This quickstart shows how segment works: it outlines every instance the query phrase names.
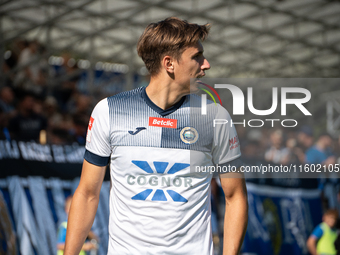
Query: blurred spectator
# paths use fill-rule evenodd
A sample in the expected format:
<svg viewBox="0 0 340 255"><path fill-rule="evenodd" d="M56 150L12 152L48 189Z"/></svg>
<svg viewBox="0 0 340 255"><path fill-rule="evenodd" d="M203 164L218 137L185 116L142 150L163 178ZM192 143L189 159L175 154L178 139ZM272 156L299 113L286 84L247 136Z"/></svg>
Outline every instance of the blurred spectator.
<svg viewBox="0 0 340 255"><path fill-rule="evenodd" d="M36 114L43 115L44 115L44 113L46 109L44 107L44 101L41 97L34 95L33 94L34 99L34 103L33 110Z"/></svg>
<svg viewBox="0 0 340 255"><path fill-rule="evenodd" d="M321 164L326 165L333 164L336 162L336 158L333 154L331 149L332 143L332 139L330 135L326 133L322 133L324 134L321 134L314 146L307 150L306 153L306 163L311 164Z"/></svg>
<svg viewBox="0 0 340 255"><path fill-rule="evenodd" d="M248 158L249 159L257 160L258 159L263 159L263 150L261 150L262 143L261 145L261 143L263 139L262 133L261 131L252 129L248 132L246 136L245 135L241 138L240 138L242 154L243 156Z"/></svg>
<svg viewBox="0 0 340 255"><path fill-rule="evenodd" d="M71 134L73 138L73 141L78 143L81 145L85 145L86 141L86 137L87 127L89 117L87 115L79 114L75 114L77 115L73 115L73 129L71 130Z"/></svg>
<svg viewBox="0 0 340 255"><path fill-rule="evenodd" d="M258 141L254 140L251 140L246 143L244 143L244 146L242 150L242 155L247 158L250 159L254 160L259 159L263 159L260 156L261 151L258 149L260 145Z"/></svg>
<svg viewBox="0 0 340 255"><path fill-rule="evenodd" d="M71 98L77 91L76 87L77 83L80 78L80 73L75 61L67 52L62 55L63 60L63 64L56 71L56 79L59 81L57 85L54 90L54 94L56 98L60 108L62 111L66 111L66 106L68 102Z"/></svg>
<svg viewBox="0 0 340 255"><path fill-rule="evenodd" d="M64 253L65 243L66 237L67 221L63 221L65 222L62 222L58 230L58 238L57 245L58 251L57 255L63 255ZM98 248L97 247L98 238L91 230L88 235L88 238L92 241L86 242L85 242L79 255L86 255L85 251L95 250ZM70 196L66 199L65 204L65 211L68 217L72 201L72 196Z"/></svg>
<svg viewBox="0 0 340 255"><path fill-rule="evenodd" d="M68 112L72 114L73 115L83 115L87 116L87 120L90 117L92 109L91 99L89 96L82 94L77 94L70 101L68 107L69 107Z"/></svg>
<svg viewBox="0 0 340 255"><path fill-rule="evenodd" d="M10 119L8 128L12 139L27 141L33 140L38 142L41 130L46 130L47 126L47 122L46 118L41 115L34 112L35 100L34 96L29 93L25 93L19 102L17 115Z"/></svg>
<svg viewBox="0 0 340 255"><path fill-rule="evenodd" d="M5 52L5 57L4 55L5 60L3 64L3 72L4 76L1 78L4 78L0 81L3 82L3 85L12 87L14 84L13 82L15 77L14 72L13 70L16 65L17 60L15 58L12 52L12 51L9 50Z"/></svg>
<svg viewBox="0 0 340 255"><path fill-rule="evenodd" d="M305 152L310 148L312 147L313 143L313 129L309 126L303 126L300 130L297 137L298 141L298 146L303 150L301 151Z"/></svg>
<svg viewBox="0 0 340 255"><path fill-rule="evenodd" d="M333 142L331 136L326 133L322 133L319 137L314 146L307 150L306 155L306 159L305 163L310 164L321 164L327 166L332 165L336 162L336 158L333 153L331 147ZM325 173L321 173L318 180L319 184L318 183L319 188L322 192L322 200L323 208L328 209L336 200L336 193L333 191L336 187L336 180L332 180L330 172L326 171Z"/></svg>
<svg viewBox="0 0 340 255"><path fill-rule="evenodd" d="M303 164L305 161L305 155L301 147L299 147L297 142L296 138L292 137L286 141L286 148L288 149L289 153L289 160L288 158L289 163L294 164Z"/></svg>
<svg viewBox="0 0 340 255"><path fill-rule="evenodd" d="M338 212L333 209L326 211L323 216L322 223L317 226L314 230L310 236L307 241L307 247L309 251L312 255L336 255L336 251L334 243L337 237L337 232L335 227L338 217Z"/></svg>
<svg viewBox="0 0 340 255"><path fill-rule="evenodd" d="M68 130L61 128L53 128L49 133L48 135L48 139L51 144L63 145L68 144L69 144L71 140L72 142L72 138L69 133Z"/></svg>
<svg viewBox="0 0 340 255"><path fill-rule="evenodd" d="M289 160L289 151L288 149L283 147L283 134L281 130L274 130L276 131L272 132L270 136L271 146L265 153L265 160L269 162L272 162L278 164L287 164Z"/></svg>
<svg viewBox="0 0 340 255"><path fill-rule="evenodd" d="M305 154L307 150L311 148L313 144L313 129L309 126L303 126L299 131L297 135L297 141L295 138L291 138L295 140L296 141L289 141L295 144L291 151L293 155L292 156L292 162L290 163L298 163L302 164L306 162L306 158Z"/></svg>
<svg viewBox="0 0 340 255"><path fill-rule="evenodd" d="M43 60L39 51L41 46L38 41L32 41L20 54L18 62L19 67L23 69L17 73L15 82L16 86L22 87L27 90L33 91L35 93L40 95L43 94L46 88L46 76L43 74L46 69L47 62Z"/></svg>
<svg viewBox="0 0 340 255"><path fill-rule="evenodd" d="M54 128L58 128L62 127L63 117L61 113L59 113L58 108L57 100L54 97L50 96L46 98L46 99L44 102L44 115L48 120L48 127L52 129Z"/></svg>
<svg viewBox="0 0 340 255"><path fill-rule="evenodd" d="M319 182L321 182L322 194L321 194L323 199L322 201L325 209L335 209L339 210L340 208L340 203L338 195L340 190L340 181L338 177L338 173L332 173L335 175L325 179L323 179Z"/></svg>
<svg viewBox="0 0 340 255"><path fill-rule="evenodd" d="M0 140L4 140L5 139L10 140L10 137L7 126L8 126L8 120L7 116L3 111L1 107L0 109Z"/></svg>
<svg viewBox="0 0 340 255"><path fill-rule="evenodd" d="M9 119L15 116L14 99L14 93L11 87L5 86L0 89L0 127L1 133L0 138L2 139L7 138L5 139L10 140L10 137L8 129L8 125Z"/></svg>
<svg viewBox="0 0 340 255"><path fill-rule="evenodd" d="M5 86L0 89L0 107L4 113L9 114L13 114L15 109L14 106L14 93L11 87Z"/></svg>
<svg viewBox="0 0 340 255"><path fill-rule="evenodd" d="M29 46L29 42L25 39L17 38L10 46L10 48L12 52L12 56L13 56L15 60L15 64L17 64L19 57L22 51Z"/></svg>

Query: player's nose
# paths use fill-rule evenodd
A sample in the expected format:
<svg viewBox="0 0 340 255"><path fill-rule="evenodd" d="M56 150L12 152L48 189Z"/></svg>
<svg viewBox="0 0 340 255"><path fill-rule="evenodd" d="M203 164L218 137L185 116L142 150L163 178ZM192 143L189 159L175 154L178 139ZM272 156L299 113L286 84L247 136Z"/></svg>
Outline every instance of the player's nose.
<svg viewBox="0 0 340 255"><path fill-rule="evenodd" d="M201 70L206 70L210 69L211 65L210 67L210 64L206 58L204 58L204 61L201 67L203 69Z"/></svg>

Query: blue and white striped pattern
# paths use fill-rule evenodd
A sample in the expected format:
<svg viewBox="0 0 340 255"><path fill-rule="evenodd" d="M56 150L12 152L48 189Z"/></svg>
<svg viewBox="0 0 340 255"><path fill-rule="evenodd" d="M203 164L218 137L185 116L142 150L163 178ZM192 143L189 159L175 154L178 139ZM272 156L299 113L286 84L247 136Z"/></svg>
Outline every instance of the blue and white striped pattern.
<svg viewBox="0 0 340 255"><path fill-rule="evenodd" d="M150 106L143 97L142 93L145 88L137 88L137 89L119 94L108 98L108 102L110 118L110 123L111 145L113 149L116 146L133 146L152 147L194 150L207 152L211 151L213 136L213 119L217 112L217 107L209 102L208 103L207 115L201 115L200 102L200 98L196 96L187 96L180 108L173 112L165 116L161 115ZM180 131L186 127L193 127L199 132L199 140L194 144L190 145L183 142L180 138ZM149 126L149 117L177 119L177 129ZM147 128L135 135L131 135L128 131L135 131L139 127L143 127Z"/></svg>

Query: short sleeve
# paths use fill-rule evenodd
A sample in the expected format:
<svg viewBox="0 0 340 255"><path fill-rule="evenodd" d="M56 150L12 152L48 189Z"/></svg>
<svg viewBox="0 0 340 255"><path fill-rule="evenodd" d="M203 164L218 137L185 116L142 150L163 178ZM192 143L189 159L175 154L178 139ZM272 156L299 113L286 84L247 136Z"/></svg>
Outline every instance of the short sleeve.
<svg viewBox="0 0 340 255"><path fill-rule="evenodd" d="M58 230L57 239L57 243L60 244L64 244L66 239L66 229L64 225L63 224L59 226Z"/></svg>
<svg viewBox="0 0 340 255"><path fill-rule="evenodd" d="M107 99L103 99L96 105L91 115L88 127L86 138L86 149L84 159L90 163L99 166L106 166L109 161L111 152L110 139L109 111Z"/></svg>
<svg viewBox="0 0 340 255"><path fill-rule="evenodd" d="M321 227L320 226L319 224L313 231L311 235L317 237L315 238L320 239L322 237L323 233L323 231Z"/></svg>
<svg viewBox="0 0 340 255"><path fill-rule="evenodd" d="M239 139L238 138L236 130L233 124L230 116L227 110L222 107L223 106L218 105L218 110L214 120L219 120L221 121L215 121L213 149L212 150L213 163L221 165L226 163L237 162L237 165L239 165L240 160L235 160L241 156Z"/></svg>

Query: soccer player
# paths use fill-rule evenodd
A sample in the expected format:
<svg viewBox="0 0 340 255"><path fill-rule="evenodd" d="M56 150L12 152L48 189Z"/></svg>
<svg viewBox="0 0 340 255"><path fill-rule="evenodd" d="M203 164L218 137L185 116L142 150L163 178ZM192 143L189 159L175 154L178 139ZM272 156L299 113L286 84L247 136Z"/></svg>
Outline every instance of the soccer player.
<svg viewBox="0 0 340 255"><path fill-rule="evenodd" d="M168 18L157 23L150 24L140 38L137 47L138 54L143 60L151 76L149 85L145 88L139 88L104 99L97 104L93 111L88 128L85 157L80 182L74 195L69 217L66 241L65 255L73 255L78 254L94 219L98 204L101 185L104 177L106 166L110 163L111 186L110 197L109 243L108 254L130 255L150 254L213 255L213 247L211 228L210 186L212 174L206 171L195 171L195 166L209 166L214 165L240 167L240 153L235 128L227 125L219 125L213 128L213 118L230 120L230 116L224 108L211 102L207 102L207 115L191 114L200 111L200 96L190 95L190 89L198 89L190 81L204 76L210 65L203 54L203 47L201 43L208 35L209 25L192 24L177 18ZM245 233L247 222L247 199L244 179L240 173L225 173L220 175L226 201L226 209L224 225L224 255L235 255L239 252Z"/></svg>

